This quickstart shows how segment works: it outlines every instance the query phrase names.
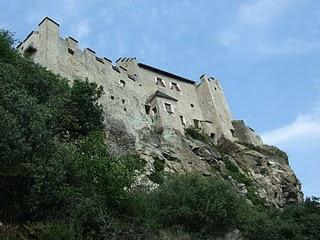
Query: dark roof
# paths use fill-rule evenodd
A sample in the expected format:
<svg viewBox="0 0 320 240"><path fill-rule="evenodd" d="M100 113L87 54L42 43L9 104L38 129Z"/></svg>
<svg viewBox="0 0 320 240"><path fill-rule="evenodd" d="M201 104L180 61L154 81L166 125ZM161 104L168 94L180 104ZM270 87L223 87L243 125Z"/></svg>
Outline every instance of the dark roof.
<svg viewBox="0 0 320 240"><path fill-rule="evenodd" d="M178 80L182 81L192 84L196 83L195 82L195 81L182 77L166 71L150 66L142 63L138 63L138 66L154 72L165 75L166 76L177 79Z"/></svg>
<svg viewBox="0 0 320 240"><path fill-rule="evenodd" d="M45 17L38 25L39 27L47 18L49 20L58 26L59 26L59 24L50 18L49 17Z"/></svg>
<svg viewBox="0 0 320 240"><path fill-rule="evenodd" d="M69 39L73 40L74 42L78 43L78 41L74 38L70 36L69 35Z"/></svg>
<svg viewBox="0 0 320 240"><path fill-rule="evenodd" d="M153 98L158 97L164 98L177 102L178 100L158 90L156 92L150 96L149 100L150 102Z"/></svg>
<svg viewBox="0 0 320 240"><path fill-rule="evenodd" d="M97 53L95 51L89 48L85 48L94 54Z"/></svg>
<svg viewBox="0 0 320 240"><path fill-rule="evenodd" d="M104 57L105 60L111 63L112 63L112 60L108 59L109 58Z"/></svg>

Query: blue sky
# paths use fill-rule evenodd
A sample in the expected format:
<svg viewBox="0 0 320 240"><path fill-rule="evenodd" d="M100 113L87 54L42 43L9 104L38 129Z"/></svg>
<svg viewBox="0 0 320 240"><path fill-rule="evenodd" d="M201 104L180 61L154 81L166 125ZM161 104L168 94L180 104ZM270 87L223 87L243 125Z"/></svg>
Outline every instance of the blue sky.
<svg viewBox="0 0 320 240"><path fill-rule="evenodd" d="M61 36L72 36L79 40L81 47L89 47L95 50L98 55L107 57L115 61L120 56L137 57L139 61L158 67L195 80L204 72L220 79L235 119L243 119L261 135L266 143L278 146L288 152L291 165L302 182L305 196L320 195L319 179L320 161L319 153L320 144L320 0L196 0L164 0L160 1L150 0L57 0L53 1L37 0L28 1L20 0L0 1L0 27L5 27L16 33L16 38L22 40L47 15L61 24Z"/></svg>

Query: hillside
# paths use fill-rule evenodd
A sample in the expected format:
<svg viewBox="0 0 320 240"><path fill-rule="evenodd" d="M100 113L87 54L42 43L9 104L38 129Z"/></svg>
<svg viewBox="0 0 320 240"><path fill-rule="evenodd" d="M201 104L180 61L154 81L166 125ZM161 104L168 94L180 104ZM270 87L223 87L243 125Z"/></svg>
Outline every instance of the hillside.
<svg viewBox="0 0 320 240"><path fill-rule="evenodd" d="M222 138L216 144L198 129L190 128L185 129L185 136L179 132L168 128L161 129L143 128L135 136L127 132L122 122L111 118L98 101L105 91L95 83L82 80L69 81L49 71L25 57L19 55L13 47L14 41L10 32L2 30L0 34L0 183L0 239L320 239L320 204L317 198L303 200L300 184L291 169L286 154L277 148L264 145L259 147Z"/></svg>

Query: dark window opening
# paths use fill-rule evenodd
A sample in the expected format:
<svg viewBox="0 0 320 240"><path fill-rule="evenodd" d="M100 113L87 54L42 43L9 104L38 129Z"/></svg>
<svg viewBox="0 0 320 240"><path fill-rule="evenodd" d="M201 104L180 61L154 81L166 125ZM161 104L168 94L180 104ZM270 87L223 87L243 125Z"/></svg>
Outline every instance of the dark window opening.
<svg viewBox="0 0 320 240"><path fill-rule="evenodd" d="M114 100L115 97L114 96L110 96L111 100Z"/></svg>
<svg viewBox="0 0 320 240"><path fill-rule="evenodd" d="M232 129L230 129L230 131L233 137L234 137L235 133L236 132Z"/></svg>
<svg viewBox="0 0 320 240"><path fill-rule="evenodd" d="M194 120L194 127L196 128L200 128L199 124L199 120L195 119Z"/></svg>
<svg viewBox="0 0 320 240"><path fill-rule="evenodd" d="M124 107L124 111L127 111L126 107L125 109Z"/></svg>
<svg viewBox="0 0 320 240"><path fill-rule="evenodd" d="M189 105L193 108L195 106L192 104Z"/></svg>
<svg viewBox="0 0 320 240"><path fill-rule="evenodd" d="M170 113L171 115L173 112L173 111L172 107L170 103L165 103L165 108L166 112Z"/></svg>
<svg viewBox="0 0 320 240"><path fill-rule="evenodd" d="M157 107L155 105L152 109L153 115L156 115L157 113Z"/></svg>
<svg viewBox="0 0 320 240"><path fill-rule="evenodd" d="M36 54L34 53L38 50L32 45L31 45L29 46L28 46L24 53L24 54L26 57L30 57L34 54Z"/></svg>
<svg viewBox="0 0 320 240"><path fill-rule="evenodd" d="M214 140L215 140L215 135L216 137L215 133L211 133L210 136L211 139Z"/></svg>
<svg viewBox="0 0 320 240"><path fill-rule="evenodd" d="M171 82L171 86L170 89L173 90L180 91L180 88L178 84L174 82Z"/></svg>
<svg viewBox="0 0 320 240"><path fill-rule="evenodd" d="M145 111L148 116L150 112L150 106L149 105L145 105Z"/></svg>
<svg viewBox="0 0 320 240"><path fill-rule="evenodd" d="M186 126L186 122L184 116L180 115L180 120L182 125L185 126Z"/></svg>
<svg viewBox="0 0 320 240"><path fill-rule="evenodd" d="M125 81L121 80L120 81L121 88L122 87L126 86L125 85Z"/></svg>
<svg viewBox="0 0 320 240"><path fill-rule="evenodd" d="M72 55L74 55L75 52L73 52L75 51L70 48L68 48L68 53Z"/></svg>
<svg viewBox="0 0 320 240"><path fill-rule="evenodd" d="M142 85L143 84L139 84L140 88Z"/></svg>
<svg viewBox="0 0 320 240"><path fill-rule="evenodd" d="M125 102L125 99L122 99L122 104L126 103Z"/></svg>
<svg viewBox="0 0 320 240"><path fill-rule="evenodd" d="M161 78L157 77L156 80L156 85L161 85L159 86L165 87L165 83L164 82Z"/></svg>

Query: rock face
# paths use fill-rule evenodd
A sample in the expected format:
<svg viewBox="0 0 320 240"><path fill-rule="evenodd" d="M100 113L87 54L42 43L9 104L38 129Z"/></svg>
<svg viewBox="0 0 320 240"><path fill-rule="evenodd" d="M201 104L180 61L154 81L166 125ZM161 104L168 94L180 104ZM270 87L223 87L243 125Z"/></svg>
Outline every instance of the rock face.
<svg viewBox="0 0 320 240"><path fill-rule="evenodd" d="M242 121L232 121L230 111L221 86L217 79L202 74L198 83L174 74L140 63L134 58L119 58L114 66L110 60L96 56L94 51L88 48L83 50L79 49L77 41L70 37L64 39L59 36L59 24L49 18L45 18L39 25L37 31L33 31L17 48L21 53L26 53L36 62L56 73L71 80L76 78L87 79L103 86L105 93L100 100L105 116L105 122L108 141L110 151L117 155L132 152L137 153L146 161L145 172L136 181L135 185L153 189L163 180L164 172L179 173L195 171L209 177L214 176L224 179L234 185L239 193L245 196L253 203L274 205L280 207L289 202L300 202L303 198L299 182L290 168L286 154L276 148L264 145L259 137ZM184 127L193 128L201 128L208 136L198 132L194 134L184 134Z"/></svg>
<svg viewBox="0 0 320 240"><path fill-rule="evenodd" d="M280 207L287 203L300 202L303 200L303 196L300 183L293 172L288 163L287 155L277 148L265 145L257 146L241 143L233 142L225 138L220 138L216 146L209 137L205 138L200 141L189 136L185 136L178 131L173 129L167 128L156 129L144 128L139 131L137 136L129 138L120 124L115 124L107 131L112 148L115 154L127 153L129 151L138 153L142 159L146 161L145 171L137 180L135 186L146 187L151 189L157 187L162 175L166 172L174 173L197 172L209 177L212 176L222 178L234 185L239 193L255 204L262 204ZM161 161L162 167L158 167Z"/></svg>

